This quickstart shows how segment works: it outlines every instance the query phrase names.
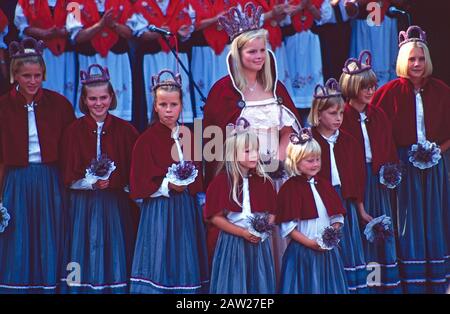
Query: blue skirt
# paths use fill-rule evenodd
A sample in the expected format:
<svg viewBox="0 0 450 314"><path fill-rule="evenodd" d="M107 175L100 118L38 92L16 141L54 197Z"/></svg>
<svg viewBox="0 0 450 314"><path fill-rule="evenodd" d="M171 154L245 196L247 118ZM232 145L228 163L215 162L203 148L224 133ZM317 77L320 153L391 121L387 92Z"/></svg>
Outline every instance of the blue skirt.
<svg viewBox="0 0 450 314"><path fill-rule="evenodd" d="M280 289L280 293L291 294L349 294L349 290L342 260L338 249L334 249L323 252L319 252L306 247L296 241L291 240L284 254L281 274Z"/></svg>
<svg viewBox="0 0 450 314"><path fill-rule="evenodd" d="M339 244L347 279L349 290L352 293L364 294L368 292L367 282L368 274L362 239L362 233L360 229L356 205L351 201L343 199L340 186L334 186L335 189L343 201L343 203L347 211L344 220L344 225L342 229L343 236Z"/></svg>
<svg viewBox="0 0 450 314"><path fill-rule="evenodd" d="M368 241L363 232L362 234L365 256L369 269L380 272L374 278L373 284L369 283L369 292L374 293L402 293L398 261L397 257L395 235L383 241L372 243ZM366 212L374 218L384 215L391 217L394 220L391 202L391 191L379 182L379 175L372 172L372 163L366 163L366 179L365 198L364 205Z"/></svg>
<svg viewBox="0 0 450 314"><path fill-rule="evenodd" d="M186 189L183 193L170 192L170 197L146 198L141 206L141 215L133 262L131 280L131 293L172 294L206 293L209 278L205 232L205 227L203 223L202 212L195 204L194 199Z"/></svg>
<svg viewBox="0 0 450 314"><path fill-rule="evenodd" d="M210 293L215 294L273 294L276 290L276 284L273 257L269 239L258 244L253 244L240 237L221 231L218 239L212 264Z"/></svg>
<svg viewBox="0 0 450 314"><path fill-rule="evenodd" d="M399 157L406 165L406 172L401 183L398 188L397 220L398 228L398 251L403 288L405 293L444 293L449 283L449 255L450 243L449 232L450 188L444 157L439 161L438 165L428 169L421 170L413 166L408 160L408 148L399 148Z"/></svg>
<svg viewBox="0 0 450 314"><path fill-rule="evenodd" d="M11 217L9 225L0 236L0 293L54 293L57 287L61 248L63 200L63 190L58 171L55 166L43 164L31 164L26 167L9 168L5 174L3 194L3 203Z"/></svg>
<svg viewBox="0 0 450 314"><path fill-rule="evenodd" d="M132 251L134 247L134 233L131 214L131 201L123 190L106 189L90 191L84 190L70 190L70 202L65 221L64 254L61 272L61 293L87 293L91 294L110 293L128 293L128 280L131 267Z"/></svg>

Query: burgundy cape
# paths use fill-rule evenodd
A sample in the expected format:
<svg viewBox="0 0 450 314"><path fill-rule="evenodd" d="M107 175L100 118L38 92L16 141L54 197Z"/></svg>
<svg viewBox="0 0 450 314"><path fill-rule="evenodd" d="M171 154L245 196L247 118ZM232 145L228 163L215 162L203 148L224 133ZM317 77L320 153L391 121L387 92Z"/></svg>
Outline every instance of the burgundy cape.
<svg viewBox="0 0 450 314"><path fill-rule="evenodd" d="M24 167L28 165L28 112L26 108L26 101L20 92L16 91L16 88L12 88L9 92L0 97L0 162L8 166L15 166ZM60 142L62 138L64 130L75 118L74 112L72 106L65 97L55 92L41 88L37 93L34 99L36 105L34 110L40 146L42 163L53 163L59 161L59 156Z"/></svg>
<svg viewBox="0 0 450 314"><path fill-rule="evenodd" d="M236 122L236 120L240 115L242 109L238 104L243 104L242 95L234 85L233 80L229 74L216 82L211 89L207 98L204 109L203 130L210 126L218 126L222 131L223 136L222 143L225 139L225 129L227 124ZM274 92L276 96L295 116L297 121L301 121L296 108L284 85L276 79L274 86ZM205 173L206 171L205 183L209 184L214 176L217 166L217 161L206 162ZM271 59L273 77L277 79L275 68L273 52L269 51L269 55ZM203 143L207 144L210 140L205 138ZM231 63L231 59L229 54L228 62ZM231 69L231 64L229 64L229 69Z"/></svg>
<svg viewBox="0 0 450 314"><path fill-rule="evenodd" d="M306 220L318 218L318 213L312 190L310 184L305 176L294 176L284 183L279 192L277 198L277 202L278 214L275 221L279 224L280 223L287 222L295 219ZM346 211L338 194L328 180L327 180L318 176L314 178L315 180L315 186L323 202L329 216L331 217L335 215L341 214L345 215Z"/></svg>
<svg viewBox="0 0 450 314"><path fill-rule="evenodd" d="M97 155L97 125L94 119L89 115L85 115L74 122L68 127L64 135L63 148L63 174L64 182L67 186L71 185L74 181L84 178L86 170L92 161ZM116 189L121 189L128 184L130 171L131 157L133 146L138 136L136 129L128 122L112 115L108 114L104 122L101 138L101 153L106 154L108 158L115 162L116 169L111 173L109 188Z"/></svg>
<svg viewBox="0 0 450 314"><path fill-rule="evenodd" d="M369 138L372 156L372 168L374 173L378 173L381 166L387 163L398 163L398 158L396 149L392 134L392 129L390 121L382 109L369 105L366 107L366 126ZM363 135L361 127L359 112L347 103L345 106L343 122L341 126L341 129L348 132L359 142L361 147L365 148ZM365 156L363 156L365 162Z"/></svg>
<svg viewBox="0 0 450 314"><path fill-rule="evenodd" d="M372 100L374 106L382 108L392 123L394 141L398 147L408 147L417 142L416 113L414 87L412 83L406 78L399 78L389 82L380 88L375 94ZM450 139L449 125L450 121L450 88L443 82L434 78L427 78L423 83L421 94L423 104L426 138L430 141L435 142L439 145Z"/></svg>
<svg viewBox="0 0 450 314"><path fill-rule="evenodd" d="M365 170L365 161L363 153L363 149L357 141L348 133L343 130L339 130L340 134L334 147L334 154L341 182L342 194L344 199L350 199L356 202L361 202L364 200L366 171ZM326 179L331 182L331 171L330 148L328 143L317 130L316 128L312 128L313 137L321 145L321 169L318 175Z"/></svg>
<svg viewBox="0 0 450 314"><path fill-rule="evenodd" d="M130 182L130 187L131 197L135 199L149 197L159 189L170 165L179 161L172 159L171 149L175 146L175 142L171 137L171 131L168 127L157 121L148 128L137 140L133 150L131 167ZM203 190L202 181L201 161L194 164L198 170L198 175L195 181L189 185L189 191L192 196ZM191 152L190 156L186 156L185 150L183 150L185 161L193 160L194 150L193 142L195 137L191 134ZM180 143L183 147L181 139Z"/></svg>

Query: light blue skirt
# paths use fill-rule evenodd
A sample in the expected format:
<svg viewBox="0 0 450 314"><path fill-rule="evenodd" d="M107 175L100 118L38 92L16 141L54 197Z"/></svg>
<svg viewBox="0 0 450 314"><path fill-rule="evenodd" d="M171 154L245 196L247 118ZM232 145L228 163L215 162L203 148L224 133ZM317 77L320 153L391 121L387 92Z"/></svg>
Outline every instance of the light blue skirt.
<svg viewBox="0 0 450 314"><path fill-rule="evenodd" d="M57 286L62 240L63 190L58 171L55 166L43 164L31 164L25 167L7 169L4 180L3 199L3 204L7 209L11 217L8 226L3 233L0 233L0 293L55 293Z"/></svg>
<svg viewBox="0 0 450 314"><path fill-rule="evenodd" d="M276 284L273 257L269 239L263 242L256 244L252 244L243 238L221 231L218 239L212 264L210 293L215 294L273 294L276 290Z"/></svg>
<svg viewBox="0 0 450 314"><path fill-rule="evenodd" d="M365 228L361 228L366 261L370 269L379 271L379 278L373 277L375 282L369 283L369 292L374 293L402 293L398 261L396 250L396 242L394 234L386 240L372 243L367 240L363 232ZM372 172L372 163L366 163L366 179L365 200L364 205L366 212L374 218L384 215L391 217L394 221L393 213L391 203L391 191L379 182L379 175ZM392 233L394 230L392 225L392 227Z"/></svg>
<svg viewBox="0 0 450 314"><path fill-rule="evenodd" d="M425 170L421 170L415 167L408 161L407 148L399 148L399 156L406 166L406 172L402 181L398 188L398 215L397 219L398 229L398 253L400 261L400 268L404 292L409 293L444 293L449 284L449 252L450 244L449 231L450 189L444 157L439 161L438 165Z"/></svg>
<svg viewBox="0 0 450 314"><path fill-rule="evenodd" d="M208 267L205 232L201 210L195 204L194 199L186 189L183 193L170 192L170 197L146 198L141 206L141 215L136 244L133 262L131 280L131 293L164 294L180 294L205 293L208 288Z"/></svg>
<svg viewBox="0 0 450 314"><path fill-rule="evenodd" d="M134 247L134 233L131 215L131 201L123 190L106 189L90 191L82 190L71 190L69 206L65 220L64 254L61 272L61 293L111 294L128 292L128 281L131 267L132 251Z"/></svg>
<svg viewBox="0 0 450 314"><path fill-rule="evenodd" d="M346 200L342 200L347 212L344 219L344 225L342 229L343 236L339 244L347 279L349 290L352 293L364 294L368 292L367 284L368 272L367 267L362 239L362 232L360 228L356 205L353 202ZM335 186L334 188L342 199L342 195L340 186Z"/></svg>
<svg viewBox="0 0 450 314"><path fill-rule="evenodd" d="M284 254L281 274L280 289L280 293L289 294L348 294L349 292L344 266L338 249L334 249L324 252L315 251L304 246L296 241L291 240Z"/></svg>

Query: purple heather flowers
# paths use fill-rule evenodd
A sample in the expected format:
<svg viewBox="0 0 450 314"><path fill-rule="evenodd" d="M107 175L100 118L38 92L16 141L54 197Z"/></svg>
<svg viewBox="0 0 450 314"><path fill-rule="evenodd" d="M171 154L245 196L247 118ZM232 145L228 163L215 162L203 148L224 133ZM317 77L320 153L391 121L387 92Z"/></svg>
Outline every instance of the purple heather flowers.
<svg viewBox="0 0 450 314"><path fill-rule="evenodd" d="M441 158L441 151L439 147L436 143L432 143L428 141L423 141L412 145L410 151L408 152L409 160L414 166L420 169L425 169L430 168L438 164L438 163Z"/></svg>
<svg viewBox="0 0 450 314"><path fill-rule="evenodd" d="M4 231L8 225L10 219L10 215L9 215L7 210L0 202L0 233L4 232Z"/></svg>
<svg viewBox="0 0 450 314"><path fill-rule="evenodd" d="M366 225L364 232L366 239L370 242L376 242L383 241L392 236L392 225L391 218L385 215L383 215L375 218Z"/></svg>
<svg viewBox="0 0 450 314"><path fill-rule="evenodd" d="M186 185L190 184L195 181L198 174L198 170L196 169L195 164L191 161L182 161L176 164L172 164L172 166L168 168L168 172L166 176L171 183L178 185Z"/></svg>
<svg viewBox="0 0 450 314"><path fill-rule="evenodd" d="M340 228L335 228L331 226L327 226L323 231L321 235L317 241L320 246L324 249L333 249L333 248L338 246L338 242L339 243L342 236L342 233Z"/></svg>
<svg viewBox="0 0 450 314"><path fill-rule="evenodd" d="M393 189L398 186L402 179L402 171L400 165L390 163L384 165L380 168L379 177L380 183L384 185L389 189Z"/></svg>
<svg viewBox="0 0 450 314"><path fill-rule="evenodd" d="M270 222L270 214L267 212L263 213L255 213L251 216L247 217L250 224L249 232L261 238L261 241L263 241L269 237L272 233L273 227L274 229L274 224Z"/></svg>

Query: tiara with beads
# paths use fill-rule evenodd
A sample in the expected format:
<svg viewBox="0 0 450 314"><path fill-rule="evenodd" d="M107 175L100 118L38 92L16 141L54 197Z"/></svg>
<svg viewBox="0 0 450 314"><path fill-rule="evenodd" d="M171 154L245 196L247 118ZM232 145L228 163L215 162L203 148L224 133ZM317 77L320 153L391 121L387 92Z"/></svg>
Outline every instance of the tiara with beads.
<svg viewBox="0 0 450 314"><path fill-rule="evenodd" d="M351 58L347 59L342 70L345 73L351 75L358 74L369 70L373 68L371 64L372 56L369 50L363 50L360 54L357 60L356 58ZM350 69L349 66L353 62L356 66L357 67L353 70Z"/></svg>
<svg viewBox="0 0 450 314"><path fill-rule="evenodd" d="M316 99L322 99L334 97L339 97L342 95L338 82L333 78L329 78L323 87L321 84L317 84L314 90L314 95L312 96Z"/></svg>
<svg viewBox="0 0 450 314"><path fill-rule="evenodd" d="M163 86L173 86L181 89L182 87L181 75L179 73L175 74L175 73L168 69L163 69L156 75L152 76L152 90L154 91L159 88ZM161 77L164 73L169 73L172 78L172 80L162 80Z"/></svg>
<svg viewBox="0 0 450 314"><path fill-rule="evenodd" d="M228 12L223 15L219 17L218 22L224 29L227 33L232 41L238 36L247 31L256 30L260 28L260 18L263 12L263 10L261 6L256 7L253 3L249 2L245 4L243 12L242 12L236 7L231 7Z"/></svg>
<svg viewBox="0 0 450 314"><path fill-rule="evenodd" d="M399 47L409 42L415 42L413 41L421 42L425 44L427 44L426 38L426 34L420 27L416 25L411 25L406 31L401 31L399 34ZM413 36L414 32L418 33L418 37Z"/></svg>
<svg viewBox="0 0 450 314"><path fill-rule="evenodd" d="M20 58L36 56L42 56L45 47L45 43L41 40L37 40L31 37L27 37L20 42L14 41L10 43L9 48L9 54L11 59L16 58Z"/></svg>
<svg viewBox="0 0 450 314"><path fill-rule="evenodd" d="M107 67L102 67L101 65L97 64L92 64L88 67L87 71L81 70L80 73L80 78L82 85L88 85L93 83L102 82L108 82L110 79L109 71ZM101 73L92 73L92 70L96 68Z"/></svg>

